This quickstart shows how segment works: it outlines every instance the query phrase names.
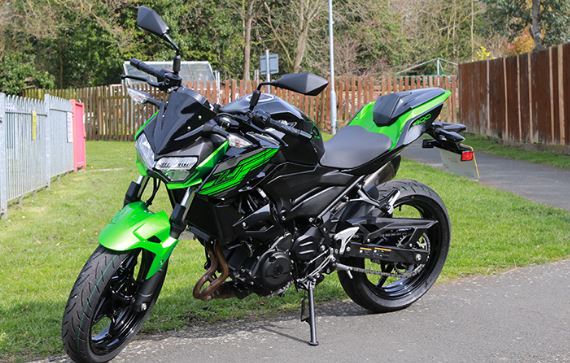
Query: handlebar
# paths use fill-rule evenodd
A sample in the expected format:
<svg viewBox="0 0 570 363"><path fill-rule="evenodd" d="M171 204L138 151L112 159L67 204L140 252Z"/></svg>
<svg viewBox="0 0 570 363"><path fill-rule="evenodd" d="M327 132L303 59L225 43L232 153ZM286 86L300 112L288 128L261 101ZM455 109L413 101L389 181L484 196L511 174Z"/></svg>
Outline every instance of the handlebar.
<svg viewBox="0 0 570 363"><path fill-rule="evenodd" d="M306 132L282 123L271 118L270 114L264 111L258 110L251 113L251 117L253 121L266 127L268 126L286 134L291 135L297 137L301 137L309 140L312 139L312 135Z"/></svg>
<svg viewBox="0 0 570 363"><path fill-rule="evenodd" d="M269 125L275 129L284 133L287 134L298 137L301 137L309 140L312 139L312 135L306 132L293 127L274 120L273 119L269 119Z"/></svg>
<svg viewBox="0 0 570 363"><path fill-rule="evenodd" d="M164 70L158 70L149 65L142 61L135 58L131 58L130 60L130 64L134 67L146 73L156 77L159 81L160 81L165 78L166 71Z"/></svg>

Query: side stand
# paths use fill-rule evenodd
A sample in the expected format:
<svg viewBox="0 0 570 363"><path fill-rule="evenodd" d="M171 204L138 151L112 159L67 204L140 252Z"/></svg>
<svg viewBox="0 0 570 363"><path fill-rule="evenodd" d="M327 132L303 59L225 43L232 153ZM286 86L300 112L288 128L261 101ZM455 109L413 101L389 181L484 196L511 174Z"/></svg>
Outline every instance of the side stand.
<svg viewBox="0 0 570 363"><path fill-rule="evenodd" d="M314 293L315 281L309 281L304 287L308 293L309 307L308 316L306 310L306 299L302 299L301 320L307 322L310 326L310 338L309 345L314 346L318 346L316 327L315 307L314 298Z"/></svg>

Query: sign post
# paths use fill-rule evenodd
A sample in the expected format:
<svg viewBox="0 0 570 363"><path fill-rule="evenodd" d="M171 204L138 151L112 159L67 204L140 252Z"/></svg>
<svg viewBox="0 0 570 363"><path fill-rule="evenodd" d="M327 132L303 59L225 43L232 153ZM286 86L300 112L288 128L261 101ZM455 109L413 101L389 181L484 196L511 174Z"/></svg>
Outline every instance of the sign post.
<svg viewBox="0 0 570 363"><path fill-rule="evenodd" d="M271 75L279 73L279 67L278 65L279 59L278 55L273 53L269 53L269 50L266 50L264 55L261 56L260 61L260 73L266 75L266 81L269 82L271 81ZM267 92L270 93L270 87L268 86Z"/></svg>
<svg viewBox="0 0 570 363"><path fill-rule="evenodd" d="M269 51L267 48L265 53L266 69L266 81L269 82L271 81L270 62L269 55ZM267 89L267 93L270 93L270 87L268 84Z"/></svg>

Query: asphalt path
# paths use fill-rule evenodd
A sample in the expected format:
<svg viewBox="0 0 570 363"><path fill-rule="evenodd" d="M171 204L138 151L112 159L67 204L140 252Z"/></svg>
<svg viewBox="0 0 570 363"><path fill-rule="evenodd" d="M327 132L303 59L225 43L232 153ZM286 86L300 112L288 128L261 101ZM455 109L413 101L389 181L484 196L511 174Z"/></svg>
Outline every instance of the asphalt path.
<svg viewBox="0 0 570 363"><path fill-rule="evenodd" d="M370 314L353 303L346 301L317 306L319 347L311 347L306 343L309 333L308 324L299 322L297 314L284 315L277 318L231 322L190 327L182 331L161 336L146 337L132 342L116 361L121 362L255 362L260 361L283 362L413 362L421 361L454 362L570 362L570 259L550 264L521 268L497 275L472 277L437 285L417 303L405 310L384 314Z"/></svg>
<svg viewBox="0 0 570 363"><path fill-rule="evenodd" d="M570 171L544 165L517 160L510 159L476 151L476 158L479 170L481 183L512 192L530 200L560 208L570 210ZM439 149L423 149L420 142L416 142L402 152L404 157L430 165L443 168Z"/></svg>

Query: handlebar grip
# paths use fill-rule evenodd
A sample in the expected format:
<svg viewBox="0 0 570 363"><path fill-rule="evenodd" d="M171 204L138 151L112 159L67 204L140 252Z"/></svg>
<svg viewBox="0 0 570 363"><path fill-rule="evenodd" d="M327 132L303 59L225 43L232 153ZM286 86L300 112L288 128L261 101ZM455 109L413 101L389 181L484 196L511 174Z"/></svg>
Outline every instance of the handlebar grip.
<svg viewBox="0 0 570 363"><path fill-rule="evenodd" d="M308 133L285 124L276 121L272 119L270 121L270 125L277 130L278 130L284 133L305 138L309 140L312 139L312 135Z"/></svg>
<svg viewBox="0 0 570 363"><path fill-rule="evenodd" d="M142 61L135 58L131 58L130 60L130 64L134 67L146 73L156 77L159 81L160 80L164 78L164 71L160 70L158 70L154 68Z"/></svg>

